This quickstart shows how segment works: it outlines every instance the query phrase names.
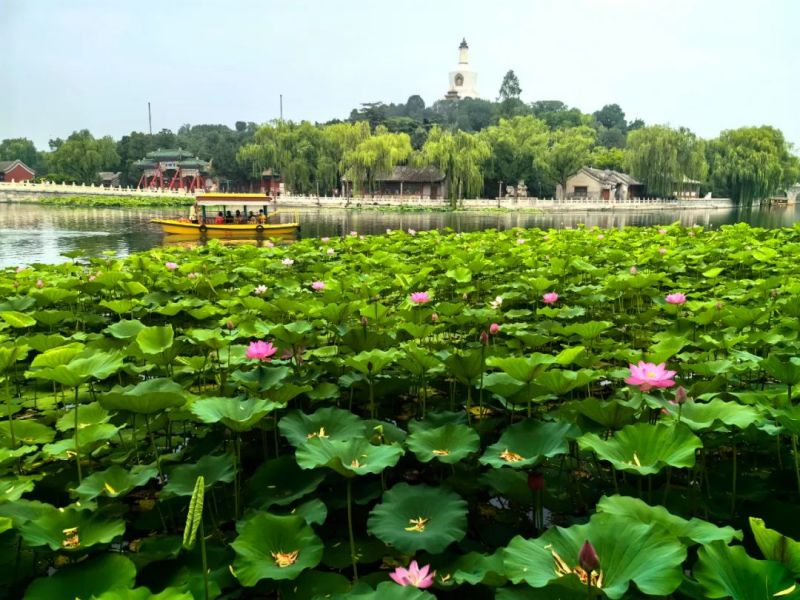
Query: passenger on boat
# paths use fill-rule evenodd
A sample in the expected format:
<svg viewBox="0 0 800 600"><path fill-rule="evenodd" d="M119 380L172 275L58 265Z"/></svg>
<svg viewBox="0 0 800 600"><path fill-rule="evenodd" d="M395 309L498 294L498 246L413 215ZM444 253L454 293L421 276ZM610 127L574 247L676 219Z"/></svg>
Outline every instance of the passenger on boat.
<svg viewBox="0 0 800 600"><path fill-rule="evenodd" d="M193 223L198 223L198 213L197 209L198 207L196 202L190 207L189 212L189 221Z"/></svg>
<svg viewBox="0 0 800 600"><path fill-rule="evenodd" d="M226 220L221 210L215 218L214 223L217 224L224 224Z"/></svg>
<svg viewBox="0 0 800 600"><path fill-rule="evenodd" d="M254 213L251 211L250 210L248 221L251 224L255 224L258 222L256 217Z"/></svg>
<svg viewBox="0 0 800 600"><path fill-rule="evenodd" d="M262 225L266 223L267 219L264 213L263 209L260 209L257 218L257 222Z"/></svg>
<svg viewBox="0 0 800 600"><path fill-rule="evenodd" d="M236 210L234 222L237 224L242 224L244 223L244 219L240 210Z"/></svg>
<svg viewBox="0 0 800 600"><path fill-rule="evenodd" d="M228 223L233 223L234 221L231 211L227 211L225 217L225 222Z"/></svg>

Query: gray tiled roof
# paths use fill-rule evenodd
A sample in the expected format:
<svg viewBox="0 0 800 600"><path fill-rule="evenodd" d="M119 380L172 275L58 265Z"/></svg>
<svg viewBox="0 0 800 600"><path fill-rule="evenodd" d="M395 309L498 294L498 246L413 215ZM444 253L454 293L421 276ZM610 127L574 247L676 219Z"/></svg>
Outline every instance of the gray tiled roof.
<svg viewBox="0 0 800 600"><path fill-rule="evenodd" d="M614 185L618 184L633 185L641 185L643 184L629 175L628 174L606 169L606 170L591 168L593 167L584 167L583 170L592 177L601 183Z"/></svg>

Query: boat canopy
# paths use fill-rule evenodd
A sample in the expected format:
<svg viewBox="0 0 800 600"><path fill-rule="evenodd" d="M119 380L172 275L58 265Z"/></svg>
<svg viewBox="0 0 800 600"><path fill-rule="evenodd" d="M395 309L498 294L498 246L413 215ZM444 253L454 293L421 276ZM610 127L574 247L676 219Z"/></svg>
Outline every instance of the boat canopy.
<svg viewBox="0 0 800 600"><path fill-rule="evenodd" d="M234 206L250 206L261 207L272 201L271 197L262 193L241 194L229 193L205 193L207 194L198 195L196 199L197 205L201 207L208 206L219 206L223 205Z"/></svg>

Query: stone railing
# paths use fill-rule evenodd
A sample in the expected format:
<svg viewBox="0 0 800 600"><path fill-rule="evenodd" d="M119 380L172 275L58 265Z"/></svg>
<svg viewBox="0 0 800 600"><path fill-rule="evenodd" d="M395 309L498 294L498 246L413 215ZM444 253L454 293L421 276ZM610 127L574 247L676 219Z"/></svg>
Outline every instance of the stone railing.
<svg viewBox="0 0 800 600"><path fill-rule="evenodd" d="M13 192L22 194L87 195L128 196L141 196L145 197L174 195L175 196L195 196L184 189L141 189L118 186L105 187L101 185L89 184L74 184L51 182L43 182L35 183L10 181L12 182L0 182L0 194Z"/></svg>

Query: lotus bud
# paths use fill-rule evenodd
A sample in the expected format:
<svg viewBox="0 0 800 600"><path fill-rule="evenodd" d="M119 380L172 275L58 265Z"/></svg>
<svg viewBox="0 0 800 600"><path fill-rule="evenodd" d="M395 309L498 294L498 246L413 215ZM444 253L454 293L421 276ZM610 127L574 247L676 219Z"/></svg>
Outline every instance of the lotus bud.
<svg viewBox="0 0 800 600"><path fill-rule="evenodd" d="M772 289L774 290L771 290L770 294L772 298L776 298L778 296L778 292L776 289Z"/></svg>
<svg viewBox="0 0 800 600"><path fill-rule="evenodd" d="M718 301L715 306L716 310L719 311L722 309L723 305L722 303Z"/></svg>
<svg viewBox="0 0 800 600"><path fill-rule="evenodd" d="M480 340L481 344L485 346L488 345L489 340L489 336L487 332L486 331L482 331L480 335Z"/></svg>
<svg viewBox="0 0 800 600"><path fill-rule="evenodd" d="M587 573L591 573L592 571L599 570L600 564L599 558L593 545L586 539L579 552L578 561L580 565Z"/></svg>
<svg viewBox="0 0 800 600"><path fill-rule="evenodd" d="M528 478L527 480L529 489L534 492L541 492L544 488L545 484L544 477L542 473L537 471L533 471L528 474Z"/></svg>
<svg viewBox="0 0 800 600"><path fill-rule="evenodd" d="M230 319L229 318L226 322L226 328L229 330L233 330L235 327L235 323Z"/></svg>
<svg viewBox="0 0 800 600"><path fill-rule="evenodd" d="M439 318L438 314L434 312L434 313L431 314L431 319L434 323L438 321L439 319Z"/></svg>
<svg viewBox="0 0 800 600"><path fill-rule="evenodd" d="M373 363L371 361L367 363L367 366L368 372L372 372L372 371L374 367Z"/></svg>
<svg viewBox="0 0 800 600"><path fill-rule="evenodd" d="M362 316L361 321L362 326L366 327L367 326L369 321L367 317L366 316Z"/></svg>
<svg viewBox="0 0 800 600"><path fill-rule="evenodd" d="M496 323L492 323L489 328L489 333L492 335L496 335L500 330L500 326Z"/></svg>
<svg viewBox="0 0 800 600"><path fill-rule="evenodd" d="M685 403L688 398L687 392L683 386L679 386L675 393L675 403L680 405Z"/></svg>
<svg viewBox="0 0 800 600"><path fill-rule="evenodd" d="M36 287L36 288L40 289L44 287L44 283L42 279L38 279L35 285Z"/></svg>

